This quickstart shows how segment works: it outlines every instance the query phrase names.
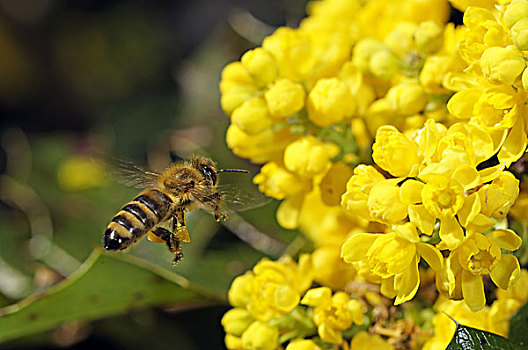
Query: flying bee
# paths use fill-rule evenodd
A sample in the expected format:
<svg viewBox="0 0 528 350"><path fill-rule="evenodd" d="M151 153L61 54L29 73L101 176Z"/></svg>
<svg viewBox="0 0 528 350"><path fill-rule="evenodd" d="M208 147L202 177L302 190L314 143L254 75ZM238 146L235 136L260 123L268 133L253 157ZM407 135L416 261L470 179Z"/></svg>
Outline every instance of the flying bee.
<svg viewBox="0 0 528 350"><path fill-rule="evenodd" d="M189 161L175 162L161 173L149 172L136 165L129 166L121 172L125 177L127 184L146 188L130 202L123 207L112 219L105 231L103 241L103 247L107 250L124 250L147 234L150 241L165 242L168 248L175 256L173 261L174 265L183 258L182 249L182 242L190 242L190 236L185 223L185 213L191 210L202 208L210 210L217 221L225 220L228 216L221 210L224 197L218 190L218 180L217 175L222 172L235 172L248 173L248 170L230 169L217 170L215 162L204 156L194 156Z"/></svg>

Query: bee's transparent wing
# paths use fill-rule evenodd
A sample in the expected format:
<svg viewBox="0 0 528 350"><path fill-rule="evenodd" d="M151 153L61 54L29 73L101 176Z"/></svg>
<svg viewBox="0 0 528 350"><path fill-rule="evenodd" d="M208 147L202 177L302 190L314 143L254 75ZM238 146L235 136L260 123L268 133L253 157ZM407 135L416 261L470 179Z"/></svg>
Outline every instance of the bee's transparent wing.
<svg viewBox="0 0 528 350"><path fill-rule="evenodd" d="M246 183L240 184L223 184L218 186L217 191L221 195L223 204L228 208L239 212L257 208L265 205L271 202L271 198L266 196L258 190L258 189L254 184Z"/></svg>
<svg viewBox="0 0 528 350"><path fill-rule="evenodd" d="M123 158L111 158L104 161L106 173L110 179L125 185L141 189L151 187L155 185L160 175L159 173L153 172L146 169L132 160Z"/></svg>

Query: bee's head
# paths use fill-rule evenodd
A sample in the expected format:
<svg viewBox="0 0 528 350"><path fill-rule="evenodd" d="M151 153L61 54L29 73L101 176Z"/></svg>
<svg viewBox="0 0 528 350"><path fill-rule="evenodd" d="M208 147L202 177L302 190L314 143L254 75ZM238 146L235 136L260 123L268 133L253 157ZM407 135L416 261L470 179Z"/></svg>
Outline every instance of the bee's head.
<svg viewBox="0 0 528 350"><path fill-rule="evenodd" d="M191 159L191 163L193 167L197 169L204 177L206 181L208 181L211 186L217 186L217 172L216 165L211 159L204 157L200 156L196 156Z"/></svg>

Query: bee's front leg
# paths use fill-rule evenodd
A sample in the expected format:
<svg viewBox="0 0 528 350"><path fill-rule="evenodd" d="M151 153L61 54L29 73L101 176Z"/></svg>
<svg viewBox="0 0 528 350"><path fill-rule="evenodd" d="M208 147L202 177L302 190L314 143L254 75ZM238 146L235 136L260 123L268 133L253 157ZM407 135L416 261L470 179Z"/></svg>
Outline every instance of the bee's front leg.
<svg viewBox="0 0 528 350"><path fill-rule="evenodd" d="M213 209L213 213L216 221L218 222L223 220L223 221L227 220L227 215L221 211L221 195L218 193L214 193L212 196L208 197L208 201L207 205L208 205Z"/></svg>

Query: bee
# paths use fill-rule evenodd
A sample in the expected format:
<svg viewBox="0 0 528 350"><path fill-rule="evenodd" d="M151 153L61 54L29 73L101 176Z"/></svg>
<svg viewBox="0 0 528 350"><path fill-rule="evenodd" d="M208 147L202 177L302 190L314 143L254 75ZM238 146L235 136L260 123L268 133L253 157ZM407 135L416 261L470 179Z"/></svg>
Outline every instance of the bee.
<svg viewBox="0 0 528 350"><path fill-rule="evenodd" d="M190 242L190 236L185 223L185 213L191 210L202 208L210 210L217 221L226 220L227 216L222 210L223 196L218 190L218 174L222 172L233 172L248 173L248 170L232 169L217 170L215 162L204 156L194 156L188 161L177 162L171 165L160 174L146 171L135 165L127 169L129 185L138 185L146 188L131 201L122 208L112 219L104 232L103 247L107 250L125 250L147 234L150 241L165 243L170 252L174 254L173 264L177 263L183 258L182 249L182 242Z"/></svg>

